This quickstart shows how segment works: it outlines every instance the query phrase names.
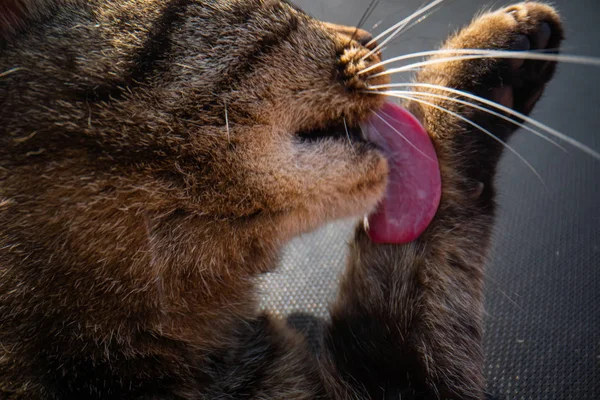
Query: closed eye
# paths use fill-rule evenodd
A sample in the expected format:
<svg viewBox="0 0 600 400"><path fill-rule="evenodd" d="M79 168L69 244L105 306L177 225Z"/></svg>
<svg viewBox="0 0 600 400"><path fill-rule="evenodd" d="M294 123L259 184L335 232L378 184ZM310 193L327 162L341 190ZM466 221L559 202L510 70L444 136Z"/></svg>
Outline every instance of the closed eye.
<svg viewBox="0 0 600 400"><path fill-rule="evenodd" d="M346 126L343 121L340 123L338 122L329 124L323 128L317 128L300 132L296 135L303 141L310 142L315 142L330 138L341 140L349 140L352 142L366 142L366 138L361 130L360 126Z"/></svg>

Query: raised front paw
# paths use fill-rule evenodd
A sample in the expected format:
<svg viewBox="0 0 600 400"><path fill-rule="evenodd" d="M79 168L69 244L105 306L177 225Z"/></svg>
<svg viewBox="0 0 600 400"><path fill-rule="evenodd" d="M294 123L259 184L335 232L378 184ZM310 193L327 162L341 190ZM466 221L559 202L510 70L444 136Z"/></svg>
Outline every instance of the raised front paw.
<svg viewBox="0 0 600 400"><path fill-rule="evenodd" d="M442 175L447 187L456 184L450 179L456 170L463 171L463 176L456 181L469 181L468 190L478 197L483 193L485 199L492 198L492 192L482 192L480 187L489 187L506 140L522 121L519 114L530 114L556 69L555 55L563 38L563 29L557 12L551 6L530 2L511 6L479 17L447 41L442 48L425 66L417 76L413 102L409 104L410 109L420 116L426 128L436 143L438 154L442 163Z"/></svg>
<svg viewBox="0 0 600 400"><path fill-rule="evenodd" d="M563 31L559 16L553 8L547 5L527 2L514 5L480 17L447 41L442 48L443 52L431 60L454 59L454 61L435 63L426 67L417 77L417 81L423 83L431 83L473 93L524 114L530 113L543 91L546 84L552 77L556 68L556 63L552 61L535 59L536 54L542 56L557 52L563 37ZM461 112L472 118L483 112L475 108L465 109L464 105L444 103L444 107ZM508 52L503 56L499 53L484 53L476 54L468 50L478 49ZM515 52L528 51L521 59ZM446 92L445 94L456 98L456 93Z"/></svg>
<svg viewBox="0 0 600 400"><path fill-rule="evenodd" d="M545 85L552 77L556 68L556 62L544 60L535 60L524 58L509 58L496 61L497 74L492 73L488 78L488 82L482 81L483 87L480 94L503 105L525 114L529 114L543 92ZM563 37L563 31L558 14L549 6L536 3L524 3L508 7L491 15L490 19L497 19L499 23L507 24L505 31L507 36L504 43L499 45L498 49L513 51L530 51L542 54L557 53ZM482 29L485 29L486 17L482 21Z"/></svg>

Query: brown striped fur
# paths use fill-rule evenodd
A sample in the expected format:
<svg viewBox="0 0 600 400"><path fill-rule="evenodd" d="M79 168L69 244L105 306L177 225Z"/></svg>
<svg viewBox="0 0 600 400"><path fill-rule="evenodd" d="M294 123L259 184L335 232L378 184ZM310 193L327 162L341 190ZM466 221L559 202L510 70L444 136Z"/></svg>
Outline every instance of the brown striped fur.
<svg viewBox="0 0 600 400"><path fill-rule="evenodd" d="M367 52L368 33L316 21L285 1L273 0L90 0L2 0L0 10L0 398L50 399L73 398L248 399L479 398L483 395L481 336L482 276L494 213L493 175L502 148L456 120L416 104L406 105L423 121L437 148L443 180L442 206L428 231L416 242L402 246L374 245L359 225L351 250L348 269L317 359L288 327L257 314L253 278L275 268L281 246L292 237L338 218L364 215L374 208L385 190L388 162L367 142L309 137L345 120L351 128L366 120L385 98L362 93L367 75L355 74L380 59L376 54L364 63L354 61ZM549 6L527 3L483 16L448 41L446 47L509 48L519 35L532 35L544 21L553 27L552 46L557 47L562 36L558 16ZM445 64L424 69L416 79L484 94L501 72L513 76L500 61L490 60ZM552 65L537 80L514 92L514 107L523 111L552 75ZM452 104L443 104L509 137L510 129Z"/></svg>

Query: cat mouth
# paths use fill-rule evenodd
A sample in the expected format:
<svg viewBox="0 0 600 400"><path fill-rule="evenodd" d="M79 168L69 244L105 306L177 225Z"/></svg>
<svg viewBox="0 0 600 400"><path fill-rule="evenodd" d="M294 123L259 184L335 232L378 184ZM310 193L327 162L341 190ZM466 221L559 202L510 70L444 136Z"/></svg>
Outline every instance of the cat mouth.
<svg viewBox="0 0 600 400"><path fill-rule="evenodd" d="M436 214L441 198L441 176L436 152L431 139L422 125L410 112L392 103L385 103L380 109L373 113L367 121L360 126L348 126L345 122L332 124L319 129L299 133L301 140L316 143L326 140L339 140L349 142L354 156L360 156L359 148L370 148L379 152L387 159L389 167L388 182L385 195L373 213L368 216L369 235L374 242L399 244L414 241L425 231Z"/></svg>

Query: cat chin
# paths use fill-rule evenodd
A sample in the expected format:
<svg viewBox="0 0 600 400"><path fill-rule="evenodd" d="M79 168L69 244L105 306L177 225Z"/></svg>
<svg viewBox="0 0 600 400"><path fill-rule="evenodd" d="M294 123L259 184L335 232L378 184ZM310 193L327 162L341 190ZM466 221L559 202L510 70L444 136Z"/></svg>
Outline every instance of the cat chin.
<svg viewBox="0 0 600 400"><path fill-rule="evenodd" d="M343 219L354 218L359 219L372 212L384 198L387 186L389 172L388 161L379 150L369 147L359 150L353 150L363 154L350 153L345 176L334 174L325 178L329 181L323 184L320 190L320 196L302 204L289 215L283 225L287 237L291 237L314 230L328 223Z"/></svg>

